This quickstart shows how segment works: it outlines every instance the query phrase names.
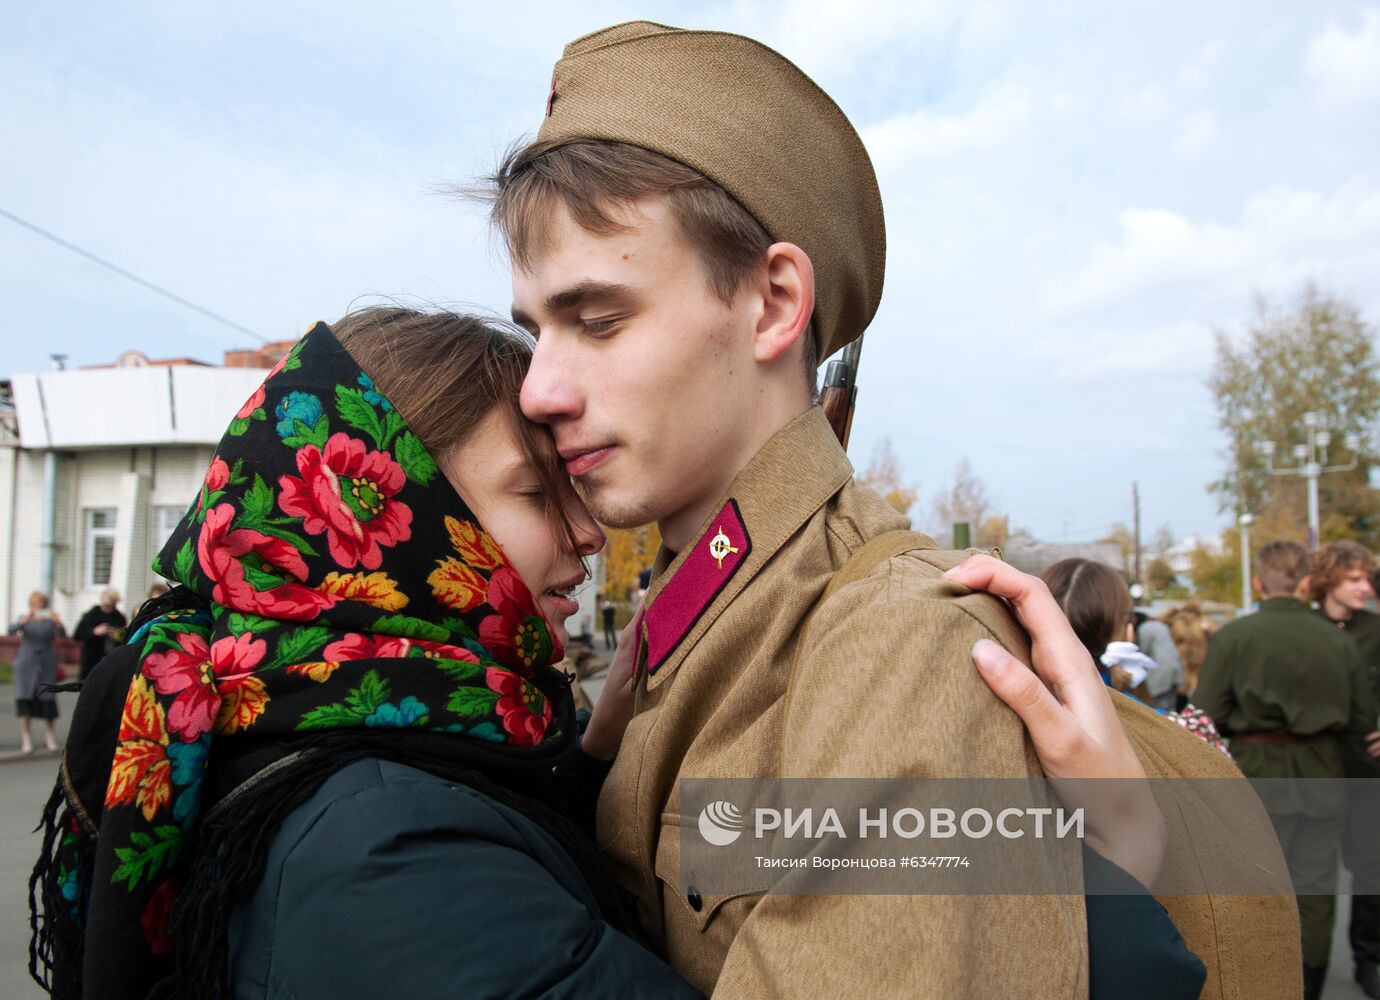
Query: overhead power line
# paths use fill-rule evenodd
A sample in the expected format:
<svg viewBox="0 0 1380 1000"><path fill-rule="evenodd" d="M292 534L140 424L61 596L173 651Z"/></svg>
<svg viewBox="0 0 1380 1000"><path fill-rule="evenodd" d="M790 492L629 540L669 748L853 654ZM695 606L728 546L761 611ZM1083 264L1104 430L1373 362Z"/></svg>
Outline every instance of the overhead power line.
<svg viewBox="0 0 1380 1000"><path fill-rule="evenodd" d="M147 289L219 323L256 339L262 344L268 343L268 339L259 333L178 295L60 237L0 207L0 215L33 232Z"/></svg>

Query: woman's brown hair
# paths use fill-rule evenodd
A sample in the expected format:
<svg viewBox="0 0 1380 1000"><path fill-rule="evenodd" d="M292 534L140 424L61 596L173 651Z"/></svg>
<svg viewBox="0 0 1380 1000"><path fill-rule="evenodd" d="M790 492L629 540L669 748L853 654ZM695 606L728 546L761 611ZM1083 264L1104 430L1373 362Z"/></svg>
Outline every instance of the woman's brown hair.
<svg viewBox="0 0 1380 1000"><path fill-rule="evenodd" d="M463 443L497 405L506 415L513 437L535 472L553 518L560 524L573 551L578 549L574 532L560 501L563 492L571 488L547 431L522 416L518 396L532 356L533 340L524 330L474 316L443 311L428 312L400 307L373 307L352 312L330 326L339 341L408 423L413 431L435 458Z"/></svg>
<svg viewBox="0 0 1380 1000"><path fill-rule="evenodd" d="M1128 585L1119 573L1104 564L1086 559L1074 558L1060 561L1047 568L1041 575L1072 626L1075 633L1101 669L1100 657L1109 643L1120 636L1130 618L1132 606Z"/></svg>

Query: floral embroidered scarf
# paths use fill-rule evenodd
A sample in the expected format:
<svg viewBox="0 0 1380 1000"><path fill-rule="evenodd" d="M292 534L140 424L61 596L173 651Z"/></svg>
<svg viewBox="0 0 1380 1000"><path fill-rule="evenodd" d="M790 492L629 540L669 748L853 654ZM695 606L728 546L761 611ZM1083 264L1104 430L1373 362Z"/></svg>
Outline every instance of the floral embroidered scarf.
<svg viewBox="0 0 1380 1000"><path fill-rule="evenodd" d="M523 756L559 741L570 723L553 715L551 674L561 652L527 587L451 486L406 422L324 325L319 323L281 360L232 420L192 506L154 564L156 570L199 596L201 607L164 616L142 626L130 641L142 657L126 698L105 800L86 911L105 926L86 930L88 986L95 956L144 950L139 979L165 973L172 947L166 923L191 858L208 760L256 746L291 746L294 739L327 732L429 731Z"/></svg>

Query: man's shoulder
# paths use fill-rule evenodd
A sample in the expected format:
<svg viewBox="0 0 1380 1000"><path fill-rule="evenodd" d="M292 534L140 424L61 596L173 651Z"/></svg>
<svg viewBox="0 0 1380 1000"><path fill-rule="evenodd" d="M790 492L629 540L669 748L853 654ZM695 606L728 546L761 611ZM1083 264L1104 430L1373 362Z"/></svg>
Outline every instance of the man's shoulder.
<svg viewBox="0 0 1380 1000"><path fill-rule="evenodd" d="M816 609L817 623L810 628L815 637L831 629L843 628L852 631L880 631L888 634L946 623L956 627L961 635L973 630L991 634L1009 648L1021 649L1027 640L1004 602L986 593L973 591L944 579L943 573L975 554L973 550L947 550L921 546L878 561L865 575L844 585Z"/></svg>
<svg viewBox="0 0 1380 1000"><path fill-rule="evenodd" d="M1380 633L1380 615L1366 609L1361 609L1355 613L1352 619L1350 631L1360 634L1370 635Z"/></svg>
<svg viewBox="0 0 1380 1000"><path fill-rule="evenodd" d="M1356 650L1355 639L1322 614L1305 607L1301 609L1267 610L1240 620L1244 626L1254 618L1260 621L1253 623L1253 634L1266 642L1307 643L1309 648L1332 655L1352 655Z"/></svg>
<svg viewBox="0 0 1380 1000"><path fill-rule="evenodd" d="M1264 610L1257 611L1234 618L1222 625L1211 637L1211 643L1225 643L1240 638L1245 638L1278 627L1283 616Z"/></svg>
<svg viewBox="0 0 1380 1000"><path fill-rule="evenodd" d="M1296 616L1304 621L1297 627L1305 630L1310 639L1315 636L1319 642L1329 642L1337 647L1349 646L1354 642L1347 629L1340 628L1320 610L1313 613ZM1291 623L1280 622L1278 627L1290 627Z"/></svg>

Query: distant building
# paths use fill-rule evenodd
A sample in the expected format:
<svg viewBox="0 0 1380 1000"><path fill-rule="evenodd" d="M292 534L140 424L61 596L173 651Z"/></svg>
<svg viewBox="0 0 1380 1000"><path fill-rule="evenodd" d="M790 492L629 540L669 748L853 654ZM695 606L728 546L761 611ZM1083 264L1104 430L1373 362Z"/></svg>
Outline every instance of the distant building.
<svg viewBox="0 0 1380 1000"><path fill-rule="evenodd" d="M1187 578L1192 570L1194 553L1200 549L1215 553L1220 551L1220 543L1217 539L1190 537L1177 543L1168 551L1166 558L1169 566L1177 576Z"/></svg>
<svg viewBox="0 0 1380 1000"><path fill-rule="evenodd" d="M270 345L261 352L227 352L235 366L219 367L189 358L154 360L134 350L122 353L113 365L16 375L0 383L0 607L7 624L26 610L29 592L43 587L50 566L54 609L70 627L107 585L120 590L126 611L139 605L156 579L149 564L196 495L205 471L232 415L259 385L272 362L263 357L281 345ZM45 539L45 523L53 526L53 538ZM292 346L289 340L272 360Z"/></svg>
<svg viewBox="0 0 1380 1000"><path fill-rule="evenodd" d="M224 355L224 368L259 368L270 369L290 351L297 341L293 340L283 340L265 344L255 349L226 351Z"/></svg>
<svg viewBox="0 0 1380 1000"><path fill-rule="evenodd" d="M1122 549L1115 543L1049 543L1012 541L1001 548L1001 559L1023 572L1038 575L1050 566L1064 559L1082 558L1104 563L1120 573L1125 573Z"/></svg>

